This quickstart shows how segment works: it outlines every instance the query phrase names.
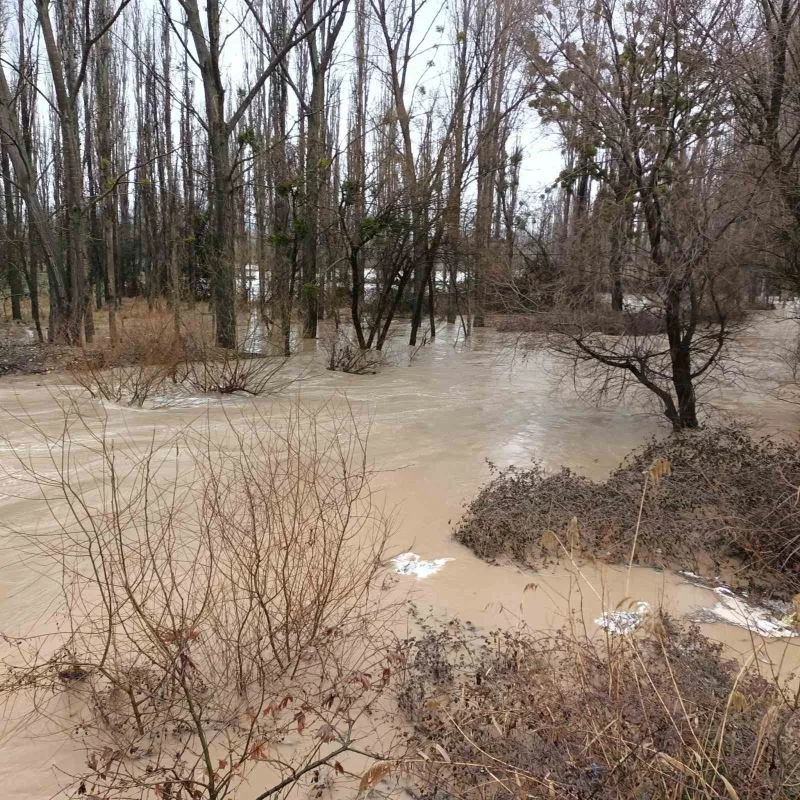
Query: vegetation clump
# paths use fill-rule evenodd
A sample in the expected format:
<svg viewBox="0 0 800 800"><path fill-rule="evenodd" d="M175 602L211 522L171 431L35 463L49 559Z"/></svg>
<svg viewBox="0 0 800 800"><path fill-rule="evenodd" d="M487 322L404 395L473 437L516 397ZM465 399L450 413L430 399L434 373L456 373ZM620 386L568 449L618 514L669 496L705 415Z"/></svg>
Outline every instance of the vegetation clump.
<svg viewBox="0 0 800 800"><path fill-rule="evenodd" d="M333 336L322 344L327 353L327 368L332 371L338 371L355 375L376 374L385 363L385 357L382 351L362 348L340 329Z"/></svg>
<svg viewBox="0 0 800 800"><path fill-rule="evenodd" d="M255 396L267 394L284 387L289 381L276 380L287 362L283 357L266 356L260 353L250 351L247 341L234 348L219 348L202 337L190 339L188 358L178 364L175 374L176 381L183 384L190 390L207 394L231 394L239 392Z"/></svg>
<svg viewBox="0 0 800 800"><path fill-rule="evenodd" d="M638 336L662 334L664 330L664 320L658 313L647 309L635 311L617 311L607 308L595 310L587 310L579 315L567 310L544 310L536 313L504 315L497 320L496 327L499 332L530 333L550 333L566 328L580 327L588 331L609 335L633 335Z"/></svg>
<svg viewBox="0 0 800 800"><path fill-rule="evenodd" d="M83 352L74 362L71 371L73 380L94 398L141 407L147 399L161 390L166 381L172 378L179 364L186 354L186 338L175 330L172 320L165 315L154 315L143 320L136 320L121 329L118 341L108 349L97 348Z"/></svg>
<svg viewBox="0 0 800 800"><path fill-rule="evenodd" d="M800 591L800 507L796 501L800 484L800 454L793 445L766 438L755 440L739 427L732 426L708 429L662 441L654 440L631 454L607 480L596 483L565 468L548 475L539 463L525 469L513 467L499 472L468 507L456 530L456 538L486 560L508 555L534 568L576 546L582 552L620 562L628 561L635 535L637 563L687 568L714 577L724 564L735 563L735 583L746 588L785 597ZM663 480L643 486L649 466L659 458L670 462L673 474ZM578 519L577 535L567 536L573 516Z"/></svg>
<svg viewBox="0 0 800 800"><path fill-rule="evenodd" d="M176 326L174 320L167 316L153 316L124 326L117 342L110 347L85 351L72 365L72 378L94 398L141 407L147 400L164 391L167 385L179 386L191 392L228 395L238 392L255 396L265 395L285 387L291 380L278 380L287 360L251 351L249 339L234 348L221 348L209 341L202 331Z"/></svg>
<svg viewBox="0 0 800 800"><path fill-rule="evenodd" d="M757 799L796 796L800 730L793 696L756 674L722 658L720 645L709 642L695 627L683 628L666 616L652 621L650 630L633 637L609 637L594 641L583 635L563 632L539 636L527 631L499 631L486 635L471 634L455 622L444 628L428 628L410 647L407 681L399 704L414 727L415 777L426 797L539 798L618 800L634 798Z"/></svg>

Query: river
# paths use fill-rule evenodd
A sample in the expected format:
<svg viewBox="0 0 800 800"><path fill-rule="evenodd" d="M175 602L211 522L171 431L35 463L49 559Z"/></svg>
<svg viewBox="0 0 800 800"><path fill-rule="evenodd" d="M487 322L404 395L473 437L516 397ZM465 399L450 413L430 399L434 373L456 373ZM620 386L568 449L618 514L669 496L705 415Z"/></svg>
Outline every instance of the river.
<svg viewBox="0 0 800 800"><path fill-rule="evenodd" d="M235 407L243 413L252 405L277 411L296 400L312 408L329 404L341 413L349 408L363 430L369 427L369 456L377 472L376 485L395 522L386 557L412 552L424 560L447 559L426 578L388 572L393 591L412 598L421 612L443 620L458 617L480 627L524 623L536 629L553 629L573 618L592 635L602 635L594 621L603 610L613 609L625 596L665 608L677 616L691 615L715 602L715 594L675 574L634 567L629 577L624 568L572 563L537 575L513 565L489 565L450 538L463 506L490 476L489 462L501 467L538 459L550 470L563 465L600 480L631 450L653 435L668 435L668 428L639 397L599 409L576 397L552 358L541 352L526 353L512 337L480 329L465 343L454 326L443 326L437 339L411 357L400 336L392 343L393 363L376 375L355 376L325 371L323 355L309 342L293 368L302 367L302 379L278 396L261 398L193 399L156 408L136 409L105 405L109 435L143 442L201 417L211 430L225 419L225 410ZM800 407L777 400L770 390L789 373L781 355L796 335L794 324L767 312L758 314L739 351L739 374L704 398L717 416L742 418L758 431L794 436L800 421ZM70 745L58 735L36 741L36 730L15 728L13 709L7 708L2 736L3 757L0 774L6 796L28 800L54 795L61 777L54 766ZM0 632L34 631L52 609L35 566L15 556L14 535L6 532L0 569ZM58 424L62 376L7 378L0 382L0 408L4 409L3 432L17 448L25 446L27 431L13 416L21 414L46 426ZM718 622L701 625L706 634L724 643L729 653L746 660L755 645L761 649L756 661L800 665L800 639L763 641L743 628ZM32 525L30 507L7 485L0 508L5 524ZM0 463L12 464L13 452L0 448Z"/></svg>

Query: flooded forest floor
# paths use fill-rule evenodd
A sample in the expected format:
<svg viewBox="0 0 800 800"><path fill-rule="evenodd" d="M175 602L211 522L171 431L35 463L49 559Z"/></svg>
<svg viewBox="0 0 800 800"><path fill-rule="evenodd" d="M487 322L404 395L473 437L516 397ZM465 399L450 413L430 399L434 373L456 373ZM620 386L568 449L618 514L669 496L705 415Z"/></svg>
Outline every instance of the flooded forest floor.
<svg viewBox="0 0 800 800"><path fill-rule="evenodd" d="M588 798L666 797L749 798L796 796L799 743L795 671L800 667L800 640L793 629L799 560L795 548L800 467L796 444L800 409L782 392L792 377L786 358L796 341L796 322L774 312L758 312L737 346L737 367L702 395L705 419L715 424L679 442L641 395L598 407L576 396L559 363L544 350L528 348L520 337L480 328L466 341L456 326L443 326L436 339L420 349L407 348L401 322L384 366L373 376L327 371L324 342L296 341L299 351L280 372L280 388L261 397L168 387L139 406L88 397L75 380L73 366L38 375L9 375L1 381L4 561L0 567L0 631L14 647L50 629L65 598L56 575L22 543L48 541L47 508L34 499L15 468L21 454L46 470L63 453L76 452L75 470L93 493L106 473L79 448L102 440L137 452L202 429L208 468L237 448L235 430L284 429L299 408L326 422L321 430L344 441L344 419L365 446L370 498L388 521L377 579L393 638L402 643L400 661L356 673L359 690L374 691L382 673L392 695L370 706L368 733L361 731L358 752L323 779L297 781L296 796L351 796L354 787L400 797L514 796ZM85 771L86 749L68 733L75 722L73 706L33 725L30 705L7 702L2 735L4 759L0 772L13 797L76 796L80 786L68 779ZM336 744L331 721L311 725L312 712L298 708L276 740L274 761L257 754L239 797L258 797L265 782L290 775L309 730L330 748ZM80 403L84 433L64 440L63 407ZM193 509L209 500L175 478ZM184 450L175 456L176 476L183 478Z"/></svg>

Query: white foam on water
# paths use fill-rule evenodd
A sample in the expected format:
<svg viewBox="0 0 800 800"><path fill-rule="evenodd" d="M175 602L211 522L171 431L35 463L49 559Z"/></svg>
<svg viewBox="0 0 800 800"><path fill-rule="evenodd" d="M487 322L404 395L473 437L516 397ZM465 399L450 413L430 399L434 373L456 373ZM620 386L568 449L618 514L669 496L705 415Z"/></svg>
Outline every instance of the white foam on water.
<svg viewBox="0 0 800 800"><path fill-rule="evenodd" d="M627 635L636 630L650 613L650 605L646 602L642 601L636 604L635 609L629 610L619 610L603 612L601 616L595 619L595 623L599 626L607 630L613 635Z"/></svg>
<svg viewBox="0 0 800 800"><path fill-rule="evenodd" d="M764 608L751 605L728 589L724 587L718 587L713 590L719 599L714 606L705 610L719 621L747 629L762 636L772 638L797 636L799 632L792 626L775 618L771 612Z"/></svg>
<svg viewBox="0 0 800 800"><path fill-rule="evenodd" d="M447 562L455 560L449 557L427 560L423 560L416 554L412 552L408 552L399 555L392 559L394 570L397 574L410 575L414 575L418 578L425 578L430 576L441 570Z"/></svg>

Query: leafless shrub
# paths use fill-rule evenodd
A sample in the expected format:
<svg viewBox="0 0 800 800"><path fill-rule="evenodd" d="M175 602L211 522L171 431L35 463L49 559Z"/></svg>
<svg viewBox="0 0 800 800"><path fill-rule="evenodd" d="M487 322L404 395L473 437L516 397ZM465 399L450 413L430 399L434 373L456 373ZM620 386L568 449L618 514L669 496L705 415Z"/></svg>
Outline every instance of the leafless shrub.
<svg viewBox="0 0 800 800"><path fill-rule="evenodd" d="M53 437L35 426L30 433L46 444L47 464L20 456L15 480L29 480L51 511L56 527L51 534L16 532L31 558L50 559L61 576L62 606L45 636L9 638L0 693L30 698L36 714L52 714L65 697L80 710L66 721L69 732L86 748L86 769L73 777L80 794L107 797L187 797L214 800L232 796L253 768L267 767L261 800L328 769L332 777L344 771L337 758L357 746L358 727L390 680L399 657L387 646L372 588L388 527L370 492L364 440L349 418L318 417L296 407L280 425L255 410L229 422L221 439L212 441L209 431L187 430L166 442L143 448L104 434L104 420L90 420L70 408L61 434Z"/></svg>
<svg viewBox="0 0 800 800"><path fill-rule="evenodd" d="M172 319L164 315L155 315L149 318L138 319L122 327L119 342L116 347L86 351L71 365L72 378L93 397L119 403L125 402L141 407L147 399L160 390L165 382L173 377L178 364L185 356L186 341L184 337L176 332Z"/></svg>
<svg viewBox="0 0 800 800"><path fill-rule="evenodd" d="M704 638L695 627L683 629L666 617L655 618L649 631L632 637L594 639L566 632L549 635L503 631L476 637L454 622L445 629L430 629L410 645L408 676L399 703L414 727L416 784L424 797L549 798L614 800L691 797L700 800L758 800L792 796L797 785L800 732L795 694L721 657L720 646Z"/></svg>
<svg viewBox="0 0 800 800"><path fill-rule="evenodd" d="M386 362L385 354L381 351L370 349L363 349L341 329L337 329L333 335L321 343L327 354L328 369L357 375L376 374Z"/></svg>
<svg viewBox="0 0 800 800"><path fill-rule="evenodd" d="M629 557L642 493L643 475L655 458L666 458L672 466L672 475L646 494L643 504L636 556L641 563L676 566L716 574L726 559L739 561L738 578L745 587L786 597L800 590L800 508L796 500L800 479L800 456L793 445L765 438L757 441L736 427L710 429L651 443L634 453L605 481L597 484L566 469L548 476L538 464L526 469L512 468L499 473L468 507L456 530L456 538L485 559L507 554L535 567L552 557L548 533L562 536L574 516L578 519L582 550L622 563Z"/></svg>
<svg viewBox="0 0 800 800"><path fill-rule="evenodd" d="M287 359L281 356L271 356L252 352L246 342L234 349L220 348L201 337L191 337L188 342L186 359L177 366L175 379L193 391L211 394L231 394L237 392L258 396L278 391L290 383L291 379L283 380Z"/></svg>
<svg viewBox="0 0 800 800"><path fill-rule="evenodd" d="M418 344L408 346L408 361L410 366L414 361L422 350L431 342L430 331L430 327L425 327L417 343Z"/></svg>

